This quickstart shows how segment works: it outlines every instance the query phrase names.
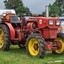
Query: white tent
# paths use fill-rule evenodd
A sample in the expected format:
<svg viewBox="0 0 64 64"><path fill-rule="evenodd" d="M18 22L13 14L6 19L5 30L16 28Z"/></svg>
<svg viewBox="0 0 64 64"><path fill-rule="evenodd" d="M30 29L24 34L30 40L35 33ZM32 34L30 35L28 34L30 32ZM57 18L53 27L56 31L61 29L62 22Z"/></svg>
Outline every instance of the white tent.
<svg viewBox="0 0 64 64"><path fill-rule="evenodd" d="M13 9L0 9L0 15L8 13L11 13L16 14L15 10Z"/></svg>

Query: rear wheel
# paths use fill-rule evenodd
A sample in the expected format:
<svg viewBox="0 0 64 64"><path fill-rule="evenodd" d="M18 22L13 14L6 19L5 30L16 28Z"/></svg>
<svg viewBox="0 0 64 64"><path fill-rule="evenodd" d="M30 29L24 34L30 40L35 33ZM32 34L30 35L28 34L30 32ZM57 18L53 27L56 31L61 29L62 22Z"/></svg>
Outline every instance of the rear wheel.
<svg viewBox="0 0 64 64"><path fill-rule="evenodd" d="M35 33L30 35L29 35L26 42L26 50L28 54L29 55L33 57L37 57L35 56L42 58L44 58L46 50L45 49L45 42L43 38L42 39L38 33L37 34Z"/></svg>
<svg viewBox="0 0 64 64"><path fill-rule="evenodd" d="M56 37L55 42L58 42L55 44L59 45L57 46L57 50L53 51L51 51L55 54L60 54L64 53L64 43L62 39L61 38L57 38Z"/></svg>
<svg viewBox="0 0 64 64"><path fill-rule="evenodd" d="M0 50L9 50L10 44L10 37L8 27L6 25L0 24Z"/></svg>

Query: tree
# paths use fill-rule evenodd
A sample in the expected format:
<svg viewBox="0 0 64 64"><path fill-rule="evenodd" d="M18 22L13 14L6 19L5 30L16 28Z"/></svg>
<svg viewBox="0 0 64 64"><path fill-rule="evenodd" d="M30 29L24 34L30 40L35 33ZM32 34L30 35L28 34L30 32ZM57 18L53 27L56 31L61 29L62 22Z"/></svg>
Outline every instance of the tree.
<svg viewBox="0 0 64 64"><path fill-rule="evenodd" d="M53 5L49 4L49 16L53 17L64 16L64 3L63 5L64 1L64 0L57 0L52 4ZM44 16L45 12L45 10L43 13Z"/></svg>
<svg viewBox="0 0 64 64"><path fill-rule="evenodd" d="M58 7L56 3L55 2L52 6L50 3L49 8L49 15L53 17L58 16L59 16L59 12Z"/></svg>
<svg viewBox="0 0 64 64"><path fill-rule="evenodd" d="M20 15L22 16L26 15L24 16L31 16L32 14L29 9L29 8L22 6L20 6L17 8L16 9L18 16Z"/></svg>
<svg viewBox="0 0 64 64"><path fill-rule="evenodd" d="M64 0L56 0L50 7L50 15L51 17L53 13L53 16L64 16Z"/></svg>
<svg viewBox="0 0 64 64"><path fill-rule="evenodd" d="M5 0L4 2L6 10L7 9L14 9L16 11L17 15L21 16L19 15L23 14L27 14L27 13L31 14L30 10L28 9L30 8L25 7L22 1L23 0Z"/></svg>

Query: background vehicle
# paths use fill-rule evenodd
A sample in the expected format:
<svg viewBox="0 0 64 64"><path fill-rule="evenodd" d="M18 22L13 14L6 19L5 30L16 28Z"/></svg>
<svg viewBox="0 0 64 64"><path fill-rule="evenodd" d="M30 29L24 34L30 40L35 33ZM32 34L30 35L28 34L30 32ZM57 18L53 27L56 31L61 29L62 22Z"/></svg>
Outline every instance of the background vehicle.
<svg viewBox="0 0 64 64"><path fill-rule="evenodd" d="M26 20L27 17L26 18L22 18L22 21L19 20L19 18L16 16L17 15L9 11L4 10L6 11L5 14L2 13L2 14L0 15L0 50L9 50L9 48L11 44L14 44L14 45L19 45L20 48L22 48L22 45L24 47L26 46L26 49L29 46L27 44L26 39L30 37L28 37L29 35L32 34L33 31L33 29L31 29L31 26L32 26L31 22L29 22L29 20ZM36 52L40 53L40 52L45 52L43 51L43 48L40 48L42 44L42 47L45 47L43 46L43 43L41 43L41 44L39 48L42 50L39 52L37 51L37 43L39 42L35 40L36 44L34 47L35 48ZM37 34L35 36L38 36L38 39L39 41L42 40L41 42L44 42L44 40L43 39L41 39L41 37L39 37L39 35ZM36 55L40 57L40 56L43 56L43 54ZM28 49L27 50L28 51ZM31 26L30 25L31 25ZM39 38L40 38L40 39ZM45 44L44 44L45 45Z"/></svg>

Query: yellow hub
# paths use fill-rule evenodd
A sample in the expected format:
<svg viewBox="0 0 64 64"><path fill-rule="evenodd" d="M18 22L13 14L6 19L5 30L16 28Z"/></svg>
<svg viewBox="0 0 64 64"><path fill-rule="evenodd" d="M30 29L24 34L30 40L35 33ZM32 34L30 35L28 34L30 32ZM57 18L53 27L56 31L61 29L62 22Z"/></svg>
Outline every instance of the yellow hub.
<svg viewBox="0 0 64 64"><path fill-rule="evenodd" d="M29 51L32 56L37 56L39 52L39 43L37 39L36 38L32 38L32 40L31 38L28 44L28 47Z"/></svg>
<svg viewBox="0 0 64 64"><path fill-rule="evenodd" d="M59 49L55 50L56 53L61 54L64 50L64 43L61 38L56 38L55 41L59 41L60 42L62 46L61 49Z"/></svg>
<svg viewBox="0 0 64 64"><path fill-rule="evenodd" d="M2 48L4 44L4 33L2 29L0 29L0 48Z"/></svg>

